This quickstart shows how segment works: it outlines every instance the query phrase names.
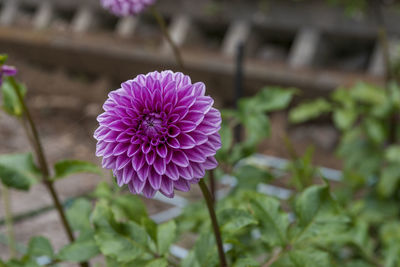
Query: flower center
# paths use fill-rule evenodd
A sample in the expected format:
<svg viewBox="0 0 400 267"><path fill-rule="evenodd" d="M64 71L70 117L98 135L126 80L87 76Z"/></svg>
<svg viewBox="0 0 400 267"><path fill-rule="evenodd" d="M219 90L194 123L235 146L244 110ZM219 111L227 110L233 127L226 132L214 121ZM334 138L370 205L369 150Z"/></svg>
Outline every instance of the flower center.
<svg viewBox="0 0 400 267"><path fill-rule="evenodd" d="M162 126L162 122L161 118L159 114L151 113L147 115L144 118L141 125L144 132L147 136L153 139L154 138L159 137L163 128Z"/></svg>

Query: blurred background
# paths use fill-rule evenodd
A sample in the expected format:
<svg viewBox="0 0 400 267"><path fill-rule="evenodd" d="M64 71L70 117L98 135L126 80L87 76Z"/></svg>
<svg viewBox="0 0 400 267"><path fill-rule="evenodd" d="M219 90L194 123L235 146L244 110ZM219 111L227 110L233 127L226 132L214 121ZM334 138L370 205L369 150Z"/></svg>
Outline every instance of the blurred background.
<svg viewBox="0 0 400 267"><path fill-rule="evenodd" d="M394 1L386 1L380 10L380 1L333 1L311 0L306 1L272 0L159 0L156 6L165 19L173 39L180 47L186 66L185 72L191 76L193 81L204 81L207 86L207 92L215 98L217 107L233 107L238 96L251 96L265 85L273 85L300 88L294 102L328 95L339 86L349 86L360 80L380 85L384 84L386 72L383 49L379 37L380 28L386 26L390 56L394 61L398 57L400 28L400 10ZM100 162L94 155L95 143L92 134L97 125L95 120L109 91L119 88L121 82L152 70L178 69L157 24L150 15L145 13L137 17L117 18L101 8L99 0L0 0L0 52L9 54L8 64L19 68L18 79L28 86L28 102L34 113L50 162L70 158ZM322 118L306 124L292 125L287 122L287 111L271 114L271 137L258 148L260 153L287 158L287 153L282 140L284 133L288 133L298 152L303 153L309 144L315 146L315 164L341 169L341 163L333 153L339 137L329 118ZM50 209L51 203L43 186L39 184L27 193L12 191L12 208L16 217L17 241L27 242L32 233L48 237L57 249L67 242L55 212ZM13 118L0 116L0 153L24 152L30 149L24 135L23 130ZM64 202L91 191L101 178L94 175L78 175L60 182L56 185ZM168 204L147 199L150 215L167 208ZM7 251L0 243L0 256L6 257ZM0 206L0 219L5 214ZM1 234L5 226L0 225Z"/></svg>

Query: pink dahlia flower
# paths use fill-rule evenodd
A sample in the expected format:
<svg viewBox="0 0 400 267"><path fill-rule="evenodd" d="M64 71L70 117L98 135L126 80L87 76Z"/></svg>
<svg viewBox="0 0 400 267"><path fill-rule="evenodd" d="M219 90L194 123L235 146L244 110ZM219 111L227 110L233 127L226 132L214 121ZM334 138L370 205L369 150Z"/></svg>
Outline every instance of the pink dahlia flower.
<svg viewBox="0 0 400 267"><path fill-rule="evenodd" d="M17 73L17 69L14 67L6 65L2 65L0 68L0 86L2 85L3 77L4 76L15 76Z"/></svg>
<svg viewBox="0 0 400 267"><path fill-rule="evenodd" d="M114 14L118 16L124 16L135 15L140 13L149 6L153 4L157 0L101 0L101 3L103 7L109 10Z"/></svg>
<svg viewBox="0 0 400 267"><path fill-rule="evenodd" d="M121 88L111 92L102 108L106 111L99 115L97 119L100 125L93 135L97 139L96 156L103 157L102 164L104 168L112 169L119 186L126 184L134 195L142 193L147 197L153 197L158 190L167 197L173 197L174 189L182 191L190 191L190 185L198 182L205 174L206 170L214 169L218 164L214 157L217 151L221 146L219 131L221 123L221 116L219 111L212 107L213 99L209 96L205 96L205 85L200 82L192 84L190 77L178 72L164 71L140 75L134 79L122 83Z"/></svg>

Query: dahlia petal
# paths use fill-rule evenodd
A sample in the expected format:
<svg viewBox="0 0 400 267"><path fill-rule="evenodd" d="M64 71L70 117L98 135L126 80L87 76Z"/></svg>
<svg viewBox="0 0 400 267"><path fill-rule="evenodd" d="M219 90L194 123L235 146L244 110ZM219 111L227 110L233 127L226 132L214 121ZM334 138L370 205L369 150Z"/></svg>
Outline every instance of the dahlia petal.
<svg viewBox="0 0 400 267"><path fill-rule="evenodd" d="M104 135L103 136L102 140L109 142L112 142L116 140L116 138L119 134L119 132L109 130L109 132Z"/></svg>
<svg viewBox="0 0 400 267"><path fill-rule="evenodd" d="M182 118L189 112L189 108L186 106L177 106L179 107L175 107L172 112L175 114L176 114L181 118Z"/></svg>
<svg viewBox="0 0 400 267"><path fill-rule="evenodd" d="M174 184L174 182L172 180L165 176L163 176L161 182L161 190L165 195L169 195L173 194Z"/></svg>
<svg viewBox="0 0 400 267"><path fill-rule="evenodd" d="M133 179L135 180L132 180L131 184L132 184L136 192L140 193L141 192L142 192L146 184L145 180L144 182L137 179Z"/></svg>
<svg viewBox="0 0 400 267"><path fill-rule="evenodd" d="M162 175L164 174L166 170L166 166L165 159L160 157L158 157L156 156L155 160L153 165L155 170L158 174Z"/></svg>
<svg viewBox="0 0 400 267"><path fill-rule="evenodd" d="M179 178L179 172L177 166L174 164L169 164L166 166L166 170L165 174L172 180L178 180Z"/></svg>
<svg viewBox="0 0 400 267"><path fill-rule="evenodd" d="M218 133L214 133L214 134L209 136L208 139L211 146L212 144L212 146L215 150L219 150L222 146L220 134Z"/></svg>
<svg viewBox="0 0 400 267"><path fill-rule="evenodd" d="M184 116L184 120L190 121L198 125L202 122L205 117L204 113L203 112L194 110L195 111L189 111L185 117Z"/></svg>
<svg viewBox="0 0 400 267"><path fill-rule="evenodd" d="M179 135L181 131L179 127L175 125L169 125L167 131L168 136L171 137L175 137Z"/></svg>
<svg viewBox="0 0 400 267"><path fill-rule="evenodd" d="M184 167L180 167L179 169L179 173L181 177L187 180L191 180L192 179L194 175L192 167L189 164L188 167L182 168Z"/></svg>
<svg viewBox="0 0 400 267"><path fill-rule="evenodd" d="M145 164L138 170L137 169L137 174L138 178L142 181L146 181L148 177L150 168L152 168L149 165Z"/></svg>
<svg viewBox="0 0 400 267"><path fill-rule="evenodd" d="M132 180L131 183L128 184L129 191L133 194L138 194L141 192L137 192L133 185L133 184Z"/></svg>
<svg viewBox="0 0 400 267"><path fill-rule="evenodd" d="M182 179L178 179L180 180L174 181L174 188L181 191L186 192L190 190L190 185L187 180Z"/></svg>
<svg viewBox="0 0 400 267"><path fill-rule="evenodd" d="M120 121L115 121L109 124L108 123L108 127L112 130L117 131L122 131L126 130L127 127L122 121L118 120Z"/></svg>
<svg viewBox="0 0 400 267"><path fill-rule="evenodd" d="M118 143L107 143L106 148L105 148L103 153L103 157L108 157L112 155L113 155L114 149L117 144Z"/></svg>
<svg viewBox="0 0 400 267"><path fill-rule="evenodd" d="M161 178L162 176L157 173L153 170L150 170L150 172L148 178L149 179L147 179L151 186L154 190L159 190L161 186Z"/></svg>
<svg viewBox="0 0 400 267"><path fill-rule="evenodd" d="M127 143L118 143L115 147L113 151L113 155L118 156L123 154L128 150L129 146L129 144Z"/></svg>
<svg viewBox="0 0 400 267"><path fill-rule="evenodd" d="M193 95L196 96L204 96L205 94L206 89L205 88L205 84L201 82L196 82L198 83L193 84Z"/></svg>
<svg viewBox="0 0 400 267"><path fill-rule="evenodd" d="M220 112L216 109L215 108L211 108L209 112L205 115L205 120L211 124L218 125L220 125L222 121Z"/></svg>
<svg viewBox="0 0 400 267"><path fill-rule="evenodd" d="M214 157L208 157L206 161L201 165L207 170L215 169L218 165L218 163Z"/></svg>
<svg viewBox="0 0 400 267"><path fill-rule="evenodd" d="M126 132L123 132L119 134L116 139L117 142L125 142L129 141L132 137L131 135Z"/></svg>
<svg viewBox="0 0 400 267"><path fill-rule="evenodd" d="M123 170L123 180L124 184L128 184L131 180L134 173L134 169L131 166L127 165Z"/></svg>
<svg viewBox="0 0 400 267"><path fill-rule="evenodd" d="M116 168L115 167L115 157L111 157L113 156L109 157L106 158L104 157L103 156L102 163L103 168L110 169Z"/></svg>
<svg viewBox="0 0 400 267"><path fill-rule="evenodd" d="M141 149L144 154L147 154L151 151L152 147L150 143L144 143L141 145Z"/></svg>
<svg viewBox="0 0 400 267"><path fill-rule="evenodd" d="M147 198L153 198L156 192L156 190L154 190L148 182L147 182L145 186L142 191L143 195Z"/></svg>
<svg viewBox="0 0 400 267"><path fill-rule="evenodd" d="M132 159L132 166L136 171L138 170L144 165L145 161L145 155L140 152L138 152Z"/></svg>
<svg viewBox="0 0 400 267"><path fill-rule="evenodd" d="M192 85L190 84L186 84L186 85L181 87L177 92L178 99L182 99L178 102L181 103L182 100L186 97L191 96L192 90Z"/></svg>
<svg viewBox="0 0 400 267"><path fill-rule="evenodd" d="M196 101L196 97L194 96L188 95L190 96L185 96L184 98L180 99L178 103L177 102L177 106L183 106L187 108L190 108L195 102Z"/></svg>
<svg viewBox="0 0 400 267"><path fill-rule="evenodd" d="M198 149L202 152L202 154L206 156L206 157L213 156L216 154L216 151L212 145L208 142L207 142L203 144L199 146L198 145Z"/></svg>
<svg viewBox="0 0 400 267"><path fill-rule="evenodd" d="M188 158L185 153L179 150L175 151L174 152L172 158L172 162L181 167L187 167L189 165L189 161Z"/></svg>
<svg viewBox="0 0 400 267"><path fill-rule="evenodd" d="M182 133L178 136L177 140L178 140L180 144L180 148L185 149L189 149L195 147L196 143L194 139L189 135L184 133Z"/></svg>
<svg viewBox="0 0 400 267"><path fill-rule="evenodd" d="M146 161L149 165L152 165L154 163L156 156L155 152L153 151L155 150L150 150L150 152L145 155Z"/></svg>
<svg viewBox="0 0 400 267"><path fill-rule="evenodd" d="M161 158L165 158L167 155L168 151L166 146L163 142L162 144L159 144L156 149L157 153Z"/></svg>
<svg viewBox="0 0 400 267"><path fill-rule="evenodd" d="M131 158L132 157L138 153L141 149L141 146L133 144L131 144L128 149L127 152L127 156Z"/></svg>
<svg viewBox="0 0 400 267"><path fill-rule="evenodd" d="M200 163L202 163L206 161L207 157L201 150L201 149L194 147L196 148L190 149L185 151L185 153L190 161Z"/></svg>
<svg viewBox="0 0 400 267"><path fill-rule="evenodd" d="M197 128L195 127L197 126L194 122L190 121L183 120L179 122L177 126L182 130L180 131L186 132L190 132Z"/></svg>
<svg viewBox="0 0 400 267"><path fill-rule="evenodd" d="M195 129L207 135L210 135L215 133L219 131L220 127L220 125L216 125L208 122L205 120L203 120L201 124Z"/></svg>
<svg viewBox="0 0 400 267"><path fill-rule="evenodd" d="M201 164L195 163L193 163L191 164L193 172L193 177L196 178L203 178L205 175L205 170L206 169L202 168Z"/></svg>
<svg viewBox="0 0 400 267"><path fill-rule="evenodd" d="M168 145L172 148L177 149L180 147L180 144L178 140L174 138L168 138L166 141Z"/></svg>
<svg viewBox="0 0 400 267"><path fill-rule="evenodd" d="M191 131L193 132L187 133L195 140L196 144L196 145L200 145L203 144L208 141L208 136L202 133L195 131Z"/></svg>
<svg viewBox="0 0 400 267"><path fill-rule="evenodd" d="M116 166L117 170L121 170L123 168L130 162L131 162L131 159L125 155L120 155L122 156L118 156L116 162Z"/></svg>

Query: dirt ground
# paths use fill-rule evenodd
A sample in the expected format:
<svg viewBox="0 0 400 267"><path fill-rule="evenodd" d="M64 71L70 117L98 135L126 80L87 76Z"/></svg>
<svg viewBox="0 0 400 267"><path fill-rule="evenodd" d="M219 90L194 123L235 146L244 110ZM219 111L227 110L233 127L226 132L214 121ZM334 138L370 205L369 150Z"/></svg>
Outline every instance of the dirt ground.
<svg viewBox="0 0 400 267"><path fill-rule="evenodd" d="M100 112L107 93L111 89L116 89L117 83L113 83L108 77L93 77L61 69L53 69L35 65L21 59L16 55L10 55L9 64L17 66L19 70L18 79L25 82L28 88L27 101L31 108L44 144L45 152L51 165L60 159L78 159L101 163L94 155L95 147L95 142L92 136L94 130L97 126L95 118ZM315 163L329 167L340 168L340 161L332 156L332 151L338 137L337 132L327 124L323 124L293 127L287 123L285 111L271 115L272 128L272 136L260 146L260 153L282 157L288 157L286 149L283 143L283 137L287 131L299 155L312 143L315 147ZM19 243L26 245L32 235L43 235L50 239L55 249L62 247L67 241L56 214L54 210L50 210L16 223L16 238ZM25 138L23 130L17 121L1 112L0 121L0 154L31 151L29 145ZM37 184L28 192L22 192L12 191L12 210L15 215L25 214L51 205L51 201L43 185ZM92 190L98 182L104 179L110 179L106 174L102 177L91 175L77 175L57 182L56 187L63 201L82 195ZM151 214L166 208L153 201L146 201ZM5 246L0 243L0 258L8 258L8 252ZM0 202L0 218L4 218L3 204ZM5 235L5 227L0 225L0 235ZM217 103L224 102L217 99Z"/></svg>

